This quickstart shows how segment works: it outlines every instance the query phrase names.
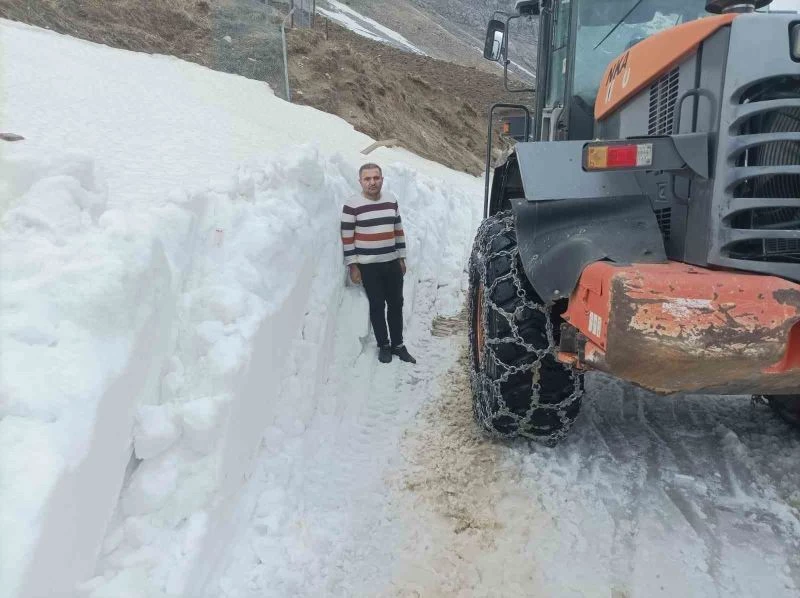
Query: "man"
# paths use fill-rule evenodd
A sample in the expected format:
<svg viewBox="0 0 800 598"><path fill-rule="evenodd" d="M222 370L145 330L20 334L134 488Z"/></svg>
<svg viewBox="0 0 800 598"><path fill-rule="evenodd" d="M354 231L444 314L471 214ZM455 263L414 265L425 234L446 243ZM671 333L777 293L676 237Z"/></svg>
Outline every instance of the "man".
<svg viewBox="0 0 800 598"><path fill-rule="evenodd" d="M404 362L417 363L403 344L403 280L406 270L406 245L397 200L391 197L384 197L381 192L383 183L382 169L376 164L368 162L359 168L359 177L362 193L351 197L342 208L341 229L345 263L349 269L349 277L355 284L363 283L369 302L370 318L379 350L379 360L384 363L390 363L394 354ZM387 329L387 310L388 314L388 334Z"/></svg>

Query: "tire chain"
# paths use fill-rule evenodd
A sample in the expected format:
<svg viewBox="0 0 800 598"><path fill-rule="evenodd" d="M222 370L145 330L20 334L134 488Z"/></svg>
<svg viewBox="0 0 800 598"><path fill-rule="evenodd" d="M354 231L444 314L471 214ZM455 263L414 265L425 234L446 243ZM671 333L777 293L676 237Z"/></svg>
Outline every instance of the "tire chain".
<svg viewBox="0 0 800 598"><path fill-rule="evenodd" d="M502 316L509 324L510 335L491 338L485 335L483 353L483 364L490 358L503 374L492 380L485 372L485 368L470 367L470 375L473 394L486 398L472 402L476 418L492 436L507 438L519 435L552 447L565 437L575 418L568 416L570 408L584 396L579 375L570 367L570 378L573 388L572 393L557 403L540 403L540 374L544 358L548 355L557 356L557 349L551 315L552 306L532 301L522 282L525 274L519 271L520 259L517 243L510 249L493 252L491 248L495 239L502 235L515 234L513 212L507 211L496 214L495 218L484 220L476 234L476 249L470 260L470 273L477 272L482 281L486 281L486 270L488 263L498 257L508 257L511 265L510 271L492 282L490 286L484 288L483 301L480 307L484 316L483 321L488 322L489 308ZM531 372L532 380L530 405L522 417L510 409L502 395L501 386L513 375L522 372ZM517 321L522 319L525 310L539 311L545 315L547 347L537 347L525 340L520 332ZM511 343L524 348L528 353L535 357L531 363L515 366L503 362L496 354L495 345ZM489 299L498 285L511 280L521 302L513 312L508 312ZM536 427L533 416L540 411L556 411L561 423L558 429L548 434L538 434L527 431ZM499 417L509 418L515 422L518 432L502 432L496 429L493 422ZM475 313L472 309L475 298L470 292L470 313ZM488 407L495 401L499 409L491 412ZM470 337L470 349L474 351L475 339ZM489 230L499 225L503 226L494 231ZM475 335L473 326L469 335Z"/></svg>

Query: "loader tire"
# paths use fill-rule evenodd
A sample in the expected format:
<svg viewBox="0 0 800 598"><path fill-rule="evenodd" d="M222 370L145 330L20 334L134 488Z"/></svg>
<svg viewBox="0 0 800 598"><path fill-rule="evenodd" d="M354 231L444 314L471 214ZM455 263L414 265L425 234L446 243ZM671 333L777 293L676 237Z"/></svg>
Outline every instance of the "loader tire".
<svg viewBox="0 0 800 598"><path fill-rule="evenodd" d="M469 314L470 375L474 415L477 422L489 435L502 438L525 437L549 446L557 444L567 433L579 412L583 391L583 375L555 359L563 309L545 305L532 288L523 270L517 245L514 218L512 212L503 212L484 220L477 233L469 263L470 283L468 300Z"/></svg>

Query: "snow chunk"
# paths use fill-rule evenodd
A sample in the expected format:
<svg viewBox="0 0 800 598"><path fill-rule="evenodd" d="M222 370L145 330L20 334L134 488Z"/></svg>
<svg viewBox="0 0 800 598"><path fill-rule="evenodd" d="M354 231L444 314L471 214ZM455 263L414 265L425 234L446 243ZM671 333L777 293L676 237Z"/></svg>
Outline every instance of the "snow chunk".
<svg viewBox="0 0 800 598"><path fill-rule="evenodd" d="M141 406L138 411L134 436L134 446L137 459L150 459L162 453L175 443L180 434L180 430L176 424L175 419L170 409L164 406Z"/></svg>
<svg viewBox="0 0 800 598"><path fill-rule="evenodd" d="M163 506L176 489L178 481L178 465L173 455L168 457L144 461L134 473L123 497L122 506L126 515L140 515L152 512Z"/></svg>
<svg viewBox="0 0 800 598"><path fill-rule="evenodd" d="M190 447L194 450L201 453L207 453L211 451L220 435L224 421L226 417L231 397L227 395L197 399L186 403L181 407L184 434Z"/></svg>

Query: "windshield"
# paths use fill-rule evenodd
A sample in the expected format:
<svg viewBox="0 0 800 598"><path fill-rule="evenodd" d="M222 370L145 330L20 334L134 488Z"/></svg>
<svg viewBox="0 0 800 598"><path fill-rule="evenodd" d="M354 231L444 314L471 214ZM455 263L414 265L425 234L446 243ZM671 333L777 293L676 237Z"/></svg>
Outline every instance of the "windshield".
<svg viewBox="0 0 800 598"><path fill-rule="evenodd" d="M578 21L573 92L589 105L594 105L601 78L608 64L630 47L649 36L678 24L694 20L709 15L705 11L705 0L579 0L577 15Z"/></svg>

